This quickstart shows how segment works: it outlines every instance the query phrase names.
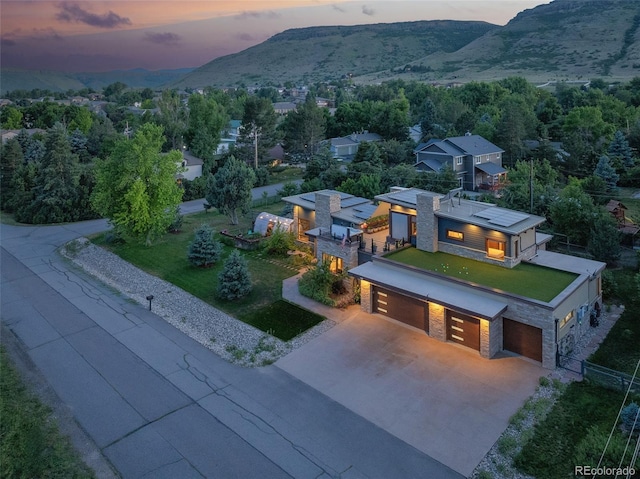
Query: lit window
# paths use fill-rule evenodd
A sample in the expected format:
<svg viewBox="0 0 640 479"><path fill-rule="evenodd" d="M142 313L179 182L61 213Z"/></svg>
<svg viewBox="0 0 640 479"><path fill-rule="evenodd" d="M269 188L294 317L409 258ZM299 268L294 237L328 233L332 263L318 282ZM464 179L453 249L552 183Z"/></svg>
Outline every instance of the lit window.
<svg viewBox="0 0 640 479"><path fill-rule="evenodd" d="M323 262L329 264L329 268L332 273L342 273L343 269L343 260L342 258L327 254L328 253L323 253L322 258Z"/></svg>
<svg viewBox="0 0 640 479"><path fill-rule="evenodd" d="M562 328L572 319L574 315L574 311L572 309L559 323L559 327Z"/></svg>
<svg viewBox="0 0 640 479"><path fill-rule="evenodd" d="M457 240L462 241L464 240L464 236L462 232L451 230L447 230L446 233L448 239L453 239Z"/></svg>
<svg viewBox="0 0 640 479"><path fill-rule="evenodd" d="M491 258L498 259L503 259L505 255L505 242L491 239L486 239L486 246L487 256Z"/></svg>

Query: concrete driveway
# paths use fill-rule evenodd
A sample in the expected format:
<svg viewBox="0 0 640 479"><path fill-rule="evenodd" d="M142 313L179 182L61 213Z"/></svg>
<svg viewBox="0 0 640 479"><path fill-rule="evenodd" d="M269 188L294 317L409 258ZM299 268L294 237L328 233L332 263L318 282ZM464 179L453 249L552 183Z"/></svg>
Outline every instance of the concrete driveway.
<svg viewBox="0 0 640 479"><path fill-rule="evenodd" d="M331 330L278 361L276 365L404 441L465 476L469 476L508 425L508 420L535 390L539 377L548 373L541 366L518 357L505 357L489 360L481 358L478 353L460 346L434 340L421 332L376 315L357 312Z"/></svg>

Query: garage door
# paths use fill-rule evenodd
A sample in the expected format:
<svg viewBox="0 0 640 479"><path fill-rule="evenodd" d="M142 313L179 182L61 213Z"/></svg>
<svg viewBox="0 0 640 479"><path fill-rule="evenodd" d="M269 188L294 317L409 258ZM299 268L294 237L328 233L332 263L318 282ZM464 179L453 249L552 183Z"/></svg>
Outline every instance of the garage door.
<svg viewBox="0 0 640 479"><path fill-rule="evenodd" d="M538 361L542 361L542 329L505 318L503 320L503 349L507 350Z"/></svg>
<svg viewBox="0 0 640 479"><path fill-rule="evenodd" d="M479 351L480 349L480 323L478 319L473 317L447 310L446 316L447 322L447 340L454 342Z"/></svg>
<svg viewBox="0 0 640 479"><path fill-rule="evenodd" d="M428 332L428 310L427 303L374 285L373 290L373 311L384 315L412 326Z"/></svg>

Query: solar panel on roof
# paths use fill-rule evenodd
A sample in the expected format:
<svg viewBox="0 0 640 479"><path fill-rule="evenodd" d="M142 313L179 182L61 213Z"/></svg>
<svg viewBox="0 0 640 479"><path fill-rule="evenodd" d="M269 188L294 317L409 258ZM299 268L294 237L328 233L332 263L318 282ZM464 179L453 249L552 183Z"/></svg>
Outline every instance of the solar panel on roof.
<svg viewBox="0 0 640 479"><path fill-rule="evenodd" d="M341 202L341 206L344 208L353 206L369 201L365 199L360 197L348 197L350 198L343 199Z"/></svg>
<svg viewBox="0 0 640 479"><path fill-rule="evenodd" d="M530 215L497 207L490 207L473 214L473 216L479 217L488 220L489 223L505 227L509 227L530 217Z"/></svg>

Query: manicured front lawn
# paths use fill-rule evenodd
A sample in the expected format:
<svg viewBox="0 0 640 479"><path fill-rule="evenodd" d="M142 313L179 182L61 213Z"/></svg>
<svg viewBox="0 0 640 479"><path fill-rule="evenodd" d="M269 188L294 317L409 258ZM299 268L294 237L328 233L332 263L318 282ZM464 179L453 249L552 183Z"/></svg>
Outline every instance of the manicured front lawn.
<svg viewBox="0 0 640 479"><path fill-rule="evenodd" d="M306 310L296 305L283 300L279 300L258 311L255 312L245 317L245 322L254 326L264 331L279 331L278 337L286 342L299 334L321 322L324 318L317 314Z"/></svg>
<svg viewBox="0 0 640 479"><path fill-rule="evenodd" d="M0 349L0 477L9 478L95 478L94 472L83 463L67 438L61 435L48 407L44 405L26 389L18 374L9 361L4 349Z"/></svg>
<svg viewBox="0 0 640 479"><path fill-rule="evenodd" d="M259 212L255 212L241 218L239 225L234 226L230 225L227 217L215 212L201 213L184 217L182 232L175 234L168 234L151 247L138 244L105 244L105 235L95 238L96 243L107 248L127 261L152 274L173 284L212 305L243 321L253 325L282 339L290 339L291 329L295 325L286 322L260 321L259 316L282 298L282 281L298 272L289 258L274 259L261 252L242 252L247 261L252 279L253 288L250 294L238 300L232 301L221 300L216 296L217 278L223 267L224 261L235 248L225 245L222 257L212 268L198 268L191 265L187 259L188 244L193 240L193 233L203 222L211 225L216 232L226 229L235 232L246 232L251 229L253 219ZM311 316L299 324L296 331L300 332L315 324L316 316L309 312ZM263 207L259 210L278 214L282 209L282 202Z"/></svg>
<svg viewBox="0 0 640 479"><path fill-rule="evenodd" d="M527 263L522 263L511 269L441 252L431 253L412 248L405 248L386 255L388 259L419 268L515 294L547 302L553 299L577 278L576 274L565 272Z"/></svg>

